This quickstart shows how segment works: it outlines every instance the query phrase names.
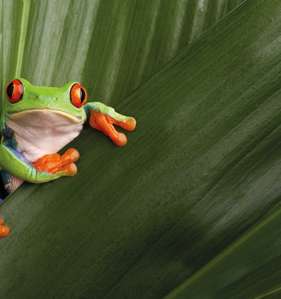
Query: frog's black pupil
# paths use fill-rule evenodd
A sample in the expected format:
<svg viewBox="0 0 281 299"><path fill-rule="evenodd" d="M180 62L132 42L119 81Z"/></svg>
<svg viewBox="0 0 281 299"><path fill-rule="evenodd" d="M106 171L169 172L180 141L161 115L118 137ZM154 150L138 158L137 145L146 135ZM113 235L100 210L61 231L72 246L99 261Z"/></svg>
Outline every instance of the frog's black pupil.
<svg viewBox="0 0 281 299"><path fill-rule="evenodd" d="M83 88L80 88L80 96L81 102L83 102L85 98L85 92Z"/></svg>
<svg viewBox="0 0 281 299"><path fill-rule="evenodd" d="M13 95L14 88L14 84L12 83L10 83L7 88L7 94L10 99Z"/></svg>

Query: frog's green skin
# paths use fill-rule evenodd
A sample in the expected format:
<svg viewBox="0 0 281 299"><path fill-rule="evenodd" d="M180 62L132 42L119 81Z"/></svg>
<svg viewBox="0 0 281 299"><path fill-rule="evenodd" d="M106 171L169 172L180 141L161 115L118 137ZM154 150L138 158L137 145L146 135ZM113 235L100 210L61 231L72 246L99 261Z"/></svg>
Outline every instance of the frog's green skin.
<svg viewBox="0 0 281 299"><path fill-rule="evenodd" d="M86 121L90 111L97 111L109 116L119 121L123 121L129 118L116 112L113 108L107 106L99 102L89 102L80 108L75 107L71 102L69 96L71 87L75 82L68 83L59 88L53 87L45 87L35 86L23 78L18 78L24 84L24 91L23 98L18 102L13 104L6 100L4 119L1 120L4 125L1 136L0 151L0 167L11 175L24 181L36 183L42 183L56 179L64 175L63 173L53 173L41 172L32 166L32 162L45 154L59 150L77 136L80 132L85 121ZM12 138L6 136L12 132ZM45 149L44 144L46 145L47 149ZM32 123L33 119L35 123ZM53 132L55 136L52 136ZM31 136L27 135L31 133Z"/></svg>

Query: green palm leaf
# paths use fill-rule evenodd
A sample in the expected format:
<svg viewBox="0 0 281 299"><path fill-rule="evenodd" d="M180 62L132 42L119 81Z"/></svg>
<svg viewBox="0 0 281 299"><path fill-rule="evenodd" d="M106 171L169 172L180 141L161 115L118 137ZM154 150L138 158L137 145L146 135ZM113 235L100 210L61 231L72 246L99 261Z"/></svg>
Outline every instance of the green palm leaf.
<svg viewBox="0 0 281 299"><path fill-rule="evenodd" d="M123 149L115 148L100 134L87 127L79 138L72 145L78 148L82 156L77 176L38 186L25 184L1 206L1 211L13 229L11 237L1 240L0 249L1 296L5 298L163 298L279 298L281 282L280 266L280 124L280 79L281 75L280 52L281 3L277 0L246 1L210 29L213 23L243 1L107 1L24 1L2 1L3 17L2 28L4 60L2 64L2 82L12 77L17 70L34 83L59 85L68 80L83 80L93 98L102 98L116 106L122 112L135 115L138 121L138 130L130 135L129 144Z"/></svg>

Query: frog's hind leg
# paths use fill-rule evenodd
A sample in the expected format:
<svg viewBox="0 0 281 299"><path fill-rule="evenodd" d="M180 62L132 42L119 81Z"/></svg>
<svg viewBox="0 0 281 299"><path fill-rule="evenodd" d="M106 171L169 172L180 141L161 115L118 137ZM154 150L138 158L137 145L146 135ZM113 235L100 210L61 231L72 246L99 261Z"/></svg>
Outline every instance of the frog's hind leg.
<svg viewBox="0 0 281 299"><path fill-rule="evenodd" d="M1 216L0 219L0 238L8 236L10 232L10 228L6 225L5 224L4 220Z"/></svg>
<svg viewBox="0 0 281 299"><path fill-rule="evenodd" d="M5 224L4 219L0 217L0 238L2 238L8 236L10 233L10 228Z"/></svg>
<svg viewBox="0 0 281 299"><path fill-rule="evenodd" d="M5 171L1 171L1 175L2 183L4 186L5 191L3 197L5 197L9 194L14 192L18 188L22 185L23 181L23 180L16 177Z"/></svg>
<svg viewBox="0 0 281 299"><path fill-rule="evenodd" d="M3 224L1 225L0 226L0 238L7 237L10 233L10 228L4 224Z"/></svg>
<svg viewBox="0 0 281 299"><path fill-rule="evenodd" d="M11 175L7 172L1 169L0 174L0 203L4 202L6 197L11 193L15 191L22 183L23 181ZM4 220L0 215L0 238L4 238L10 234L10 228L5 224Z"/></svg>

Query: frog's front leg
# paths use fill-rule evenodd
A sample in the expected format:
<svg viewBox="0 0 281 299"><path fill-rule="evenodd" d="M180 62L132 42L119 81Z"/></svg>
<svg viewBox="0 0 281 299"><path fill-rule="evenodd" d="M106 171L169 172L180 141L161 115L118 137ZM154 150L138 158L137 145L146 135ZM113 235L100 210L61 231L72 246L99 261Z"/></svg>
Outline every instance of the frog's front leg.
<svg viewBox="0 0 281 299"><path fill-rule="evenodd" d="M68 169L73 167L72 163L68 163L59 168L49 172L47 170L41 171L31 164L28 163L19 157L17 153L11 148L7 146L2 143L0 146L0 166L12 175L26 181L34 183L42 183L54 180L60 177L73 175L73 169Z"/></svg>
<svg viewBox="0 0 281 299"><path fill-rule="evenodd" d="M86 105L86 110L89 115L89 122L92 127L103 132L107 136L118 146L124 146L127 142L127 138L125 134L117 131L114 126L114 124L128 131L133 131L136 126L136 122L135 118L127 116L121 114L116 112L113 108L105 105L105 104L98 102L91 102Z"/></svg>
<svg viewBox="0 0 281 299"><path fill-rule="evenodd" d="M73 163L79 159L79 154L76 150L71 148L66 151L63 155L55 154L46 155L41 158L35 162L31 165L20 158L17 153L13 149L8 147L3 144L0 144L0 163L1 167L14 176L26 181L34 183L41 183L46 182L57 179L62 176L71 176L76 174L77 170L76 165ZM9 227L5 225L4 220L0 217L0 238L5 237L9 235L10 231Z"/></svg>

